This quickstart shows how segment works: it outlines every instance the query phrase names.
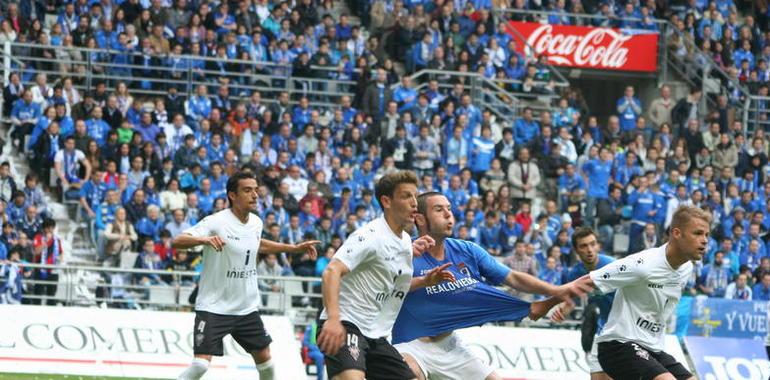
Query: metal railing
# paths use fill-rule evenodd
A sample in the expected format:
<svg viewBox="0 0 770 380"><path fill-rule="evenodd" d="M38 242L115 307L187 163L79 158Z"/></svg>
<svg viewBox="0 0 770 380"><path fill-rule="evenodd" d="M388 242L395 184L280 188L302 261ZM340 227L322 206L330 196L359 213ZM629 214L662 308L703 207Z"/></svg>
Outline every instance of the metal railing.
<svg viewBox="0 0 770 380"><path fill-rule="evenodd" d="M550 111L553 105L559 98L556 88L568 87L570 83L561 81L545 82L537 81L532 84L540 88L554 86L550 93L540 93L526 92L513 89L522 87L524 81L511 79L490 79L478 73L471 72L448 71L428 69L423 69L408 76L412 82L418 84L413 88L419 92L428 87L429 80L438 78L438 85L441 90L451 91L454 83L463 83L476 105L483 109L488 109L499 118L508 119L517 115L519 110L526 106L531 108L537 113L544 111ZM396 89L401 84L394 84L391 88Z"/></svg>
<svg viewBox="0 0 770 380"><path fill-rule="evenodd" d="M340 69L336 66L309 66L315 77L300 77L292 74L292 65L274 62L184 55L150 55L156 61L150 66L132 63L144 54L134 52L124 52L111 49L93 49L77 47L48 46L59 58L45 58L31 54L34 49L43 49L39 44L7 42L3 49L16 59L3 65L4 77L11 71L20 72L26 81L32 81L36 73L46 73L51 84L56 78L69 77L78 89L88 91L93 89L97 81L104 81L111 90L120 80L129 84L132 94L142 96L166 95L166 87L173 86L190 97L198 85L216 87L223 83L228 84L234 97L249 95L252 91L269 92L287 91L311 96L315 105L330 107L336 105L341 96L353 96L352 89L356 82L339 78ZM211 63L225 63L228 69L224 72L206 67ZM177 67L171 67L165 64L169 58L180 58L184 63ZM267 96L263 99L267 104L278 100Z"/></svg>
<svg viewBox="0 0 770 380"><path fill-rule="evenodd" d="M193 306L188 300L195 287L195 282L201 273L189 271L151 270L92 266L68 265L48 265L25 263L19 263L22 272L32 271L31 275L23 280L25 290L23 297L24 303L88 307L99 307L177 311L190 310ZM273 282L280 287L280 291L261 291L262 303L261 312L288 316L295 325L304 325L316 318L322 304L320 290L321 278L315 277L281 276L267 276L259 275L259 279ZM149 277L162 277L164 283L144 284L129 280L124 283L115 283L111 278L115 275L126 277L144 276ZM566 328L575 328L581 323L578 317L555 325L548 321L528 322L530 326ZM59 277L54 280L39 279L36 273L40 270L50 270ZM583 300L578 300L576 313L579 317L583 309ZM45 286L52 286L56 288L52 296L45 294ZM0 285L6 278L0 277ZM512 323L499 323L506 326ZM41 287L42 292L38 291L37 286Z"/></svg>
<svg viewBox="0 0 770 380"><path fill-rule="evenodd" d="M103 306L117 308L169 310L185 310L193 306L188 300L195 287L195 283L201 273L165 270L149 270L126 268L70 265L47 265L22 263L18 264L24 272L32 270L32 276L23 279L26 290L22 297L34 304L61 304L67 306ZM320 305L320 295L315 289L321 278L288 276L264 276L260 275L258 279L274 282L280 287L280 291L261 291L264 312L283 314L295 314L298 310L313 314L318 310L315 306ZM42 279L36 274L41 270L50 270L59 277L54 280ZM146 277L151 280L144 284L134 279L138 277ZM48 295L45 291L47 286L54 286L53 295ZM114 280L112 276L121 276L124 278Z"/></svg>
<svg viewBox="0 0 770 380"><path fill-rule="evenodd" d="M766 131L770 130L770 96L751 95L746 103L746 112L747 116L744 123L744 131L754 131L760 128Z"/></svg>

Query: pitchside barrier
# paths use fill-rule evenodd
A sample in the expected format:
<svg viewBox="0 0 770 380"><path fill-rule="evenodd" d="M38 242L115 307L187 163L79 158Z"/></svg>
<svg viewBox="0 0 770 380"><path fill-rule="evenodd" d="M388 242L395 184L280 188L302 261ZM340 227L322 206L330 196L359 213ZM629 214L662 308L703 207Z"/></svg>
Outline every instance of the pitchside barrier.
<svg viewBox="0 0 770 380"><path fill-rule="evenodd" d="M64 374L175 379L191 362L193 341L195 337L193 329L194 313L125 310L90 308L0 305L0 326L4 326L0 335L0 373ZM293 332L293 327L287 317L263 316L266 328L273 339L271 350L276 368L277 379L307 379L300 355L301 347ZM252 357L246 353L229 336L224 340L225 356L214 358L204 379L216 380L258 378Z"/></svg>
<svg viewBox="0 0 770 380"><path fill-rule="evenodd" d="M0 305L0 325L4 326L0 338L0 373L69 374L156 378L174 378L190 363L195 335L193 329L194 313L122 310L91 308ZM504 379L586 379L589 375L580 341L580 332L576 330L484 326L460 330L458 335L474 354L493 367ZM277 369L277 378L282 380L307 379L300 355L300 343L296 338L288 317L264 316L265 325L273 340L271 350ZM229 337L225 339L225 357L215 357L205 379L258 379L252 359ZM666 336L667 352L689 367L676 336Z"/></svg>
<svg viewBox="0 0 770 380"><path fill-rule="evenodd" d="M490 327L485 326L460 330L458 333L463 342L479 357L494 368L505 379L525 379L584 380L590 377L589 371L581 345L580 332L576 330L526 328ZM689 365L677 338L672 335L666 335L666 350L689 369Z"/></svg>

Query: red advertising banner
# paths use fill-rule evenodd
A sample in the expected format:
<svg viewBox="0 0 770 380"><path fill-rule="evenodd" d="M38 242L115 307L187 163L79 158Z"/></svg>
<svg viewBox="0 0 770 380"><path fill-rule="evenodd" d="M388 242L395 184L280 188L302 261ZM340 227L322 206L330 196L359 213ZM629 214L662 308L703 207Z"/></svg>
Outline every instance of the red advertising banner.
<svg viewBox="0 0 770 380"><path fill-rule="evenodd" d="M658 33L639 30L632 30L544 24L511 21L509 33L518 42L517 46L520 52L528 56L537 56L546 55L551 65L607 70L650 72L657 71ZM526 44L521 42L522 35Z"/></svg>

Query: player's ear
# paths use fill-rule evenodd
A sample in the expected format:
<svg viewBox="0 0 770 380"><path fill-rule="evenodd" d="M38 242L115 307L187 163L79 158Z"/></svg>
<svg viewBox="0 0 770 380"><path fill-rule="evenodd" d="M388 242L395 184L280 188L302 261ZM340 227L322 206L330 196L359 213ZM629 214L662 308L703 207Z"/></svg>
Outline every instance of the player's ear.
<svg viewBox="0 0 770 380"><path fill-rule="evenodd" d="M388 208L390 207L392 199L388 196L386 195L384 195L380 197L380 202L382 206L383 209Z"/></svg>
<svg viewBox="0 0 770 380"><path fill-rule="evenodd" d="M415 215L415 222L417 226L421 226L426 225L426 218L423 214L417 213Z"/></svg>

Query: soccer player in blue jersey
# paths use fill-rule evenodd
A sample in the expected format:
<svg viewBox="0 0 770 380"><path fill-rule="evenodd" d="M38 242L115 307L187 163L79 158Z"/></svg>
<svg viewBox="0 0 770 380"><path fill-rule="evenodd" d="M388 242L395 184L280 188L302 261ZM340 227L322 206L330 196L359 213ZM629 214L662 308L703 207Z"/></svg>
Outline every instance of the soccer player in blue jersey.
<svg viewBox="0 0 770 380"><path fill-rule="evenodd" d="M450 238L455 223L450 202L442 193L428 192L419 196L415 220L420 236L428 235L436 242L424 255L413 258L414 276L421 276L447 264L451 264L447 269L454 274L455 280L410 291L405 299L392 332L393 342L419 379L502 379L492 368L485 364L460 343L454 330L495 321L516 321L528 316L534 320L544 315L561 300L569 301L574 296L585 294L591 288L578 286L574 283L558 286L546 283L530 275L513 271L499 263L481 247L474 243ZM492 285L506 284L518 290L552 296L547 300L531 304L515 298Z"/></svg>
<svg viewBox="0 0 770 380"><path fill-rule="evenodd" d="M587 311L591 308L598 309L598 314L595 321L584 320L582 332L584 345L584 349L590 348L586 353L586 358L591 376L591 380L612 380L602 369L598 361L596 336L600 333L609 315L615 292L603 294L597 290L589 294ZM600 253L600 245L597 239L597 235L592 229L582 227L575 230L572 237L572 245L580 260L580 261L567 270L564 276L564 282L574 281L595 270L601 268L616 260L611 257ZM573 309L572 305L565 304L557 308L552 318L557 321L563 320L566 315Z"/></svg>

